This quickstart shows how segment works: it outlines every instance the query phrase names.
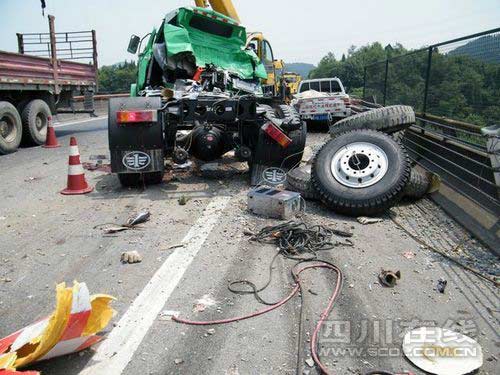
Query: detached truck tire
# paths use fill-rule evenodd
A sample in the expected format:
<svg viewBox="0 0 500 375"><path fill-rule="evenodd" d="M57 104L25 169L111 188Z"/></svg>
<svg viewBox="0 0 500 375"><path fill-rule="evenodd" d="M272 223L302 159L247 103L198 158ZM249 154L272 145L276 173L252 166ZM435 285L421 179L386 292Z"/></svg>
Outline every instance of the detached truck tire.
<svg viewBox="0 0 500 375"><path fill-rule="evenodd" d="M321 201L333 211L350 216L373 215L383 212L395 204L402 197L410 176L410 164L408 156L403 147L386 134L371 130L356 130L343 134L327 142L317 154L312 165L312 183L314 188L319 194Z"/></svg>
<svg viewBox="0 0 500 375"><path fill-rule="evenodd" d="M40 99L36 99L29 102L24 108L22 112L23 134L23 142L30 144L40 145L45 144L48 124L48 119L51 115L50 109L46 102Z"/></svg>
<svg viewBox="0 0 500 375"><path fill-rule="evenodd" d="M339 135L348 131L366 129L377 130L389 134L402 130L415 123L415 112L411 106L397 105L392 106L383 107L356 114L339 121L329 127L329 133L333 139L334 138Z"/></svg>
<svg viewBox="0 0 500 375"><path fill-rule="evenodd" d="M0 102L0 154L8 154L17 151L22 138L22 125L20 116L16 108L8 102Z"/></svg>

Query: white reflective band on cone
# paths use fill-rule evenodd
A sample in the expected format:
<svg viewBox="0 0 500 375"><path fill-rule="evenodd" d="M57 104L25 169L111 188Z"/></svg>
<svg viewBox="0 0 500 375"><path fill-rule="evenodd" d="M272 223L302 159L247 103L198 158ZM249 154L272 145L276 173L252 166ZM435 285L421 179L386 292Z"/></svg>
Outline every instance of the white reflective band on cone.
<svg viewBox="0 0 500 375"><path fill-rule="evenodd" d="M81 164L77 164L79 165L69 165L68 168L68 175L81 175L85 173Z"/></svg>
<svg viewBox="0 0 500 375"><path fill-rule="evenodd" d="M69 156L77 156L79 155L79 151L78 146L70 146L70 149Z"/></svg>

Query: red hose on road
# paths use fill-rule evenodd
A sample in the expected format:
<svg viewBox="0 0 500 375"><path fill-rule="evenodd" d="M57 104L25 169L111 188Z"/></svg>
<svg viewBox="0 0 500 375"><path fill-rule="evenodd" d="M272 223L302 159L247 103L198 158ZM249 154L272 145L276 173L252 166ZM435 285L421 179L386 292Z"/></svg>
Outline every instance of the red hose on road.
<svg viewBox="0 0 500 375"><path fill-rule="evenodd" d="M191 325L213 325L230 323L247 319L261 315L273 310L285 304L301 290L299 274L308 269L323 268L334 270L337 274L336 286L329 300L326 308L322 313L313 333L311 341L311 350L312 358L324 374L329 374L328 370L321 362L318 355L317 350L318 334L324 322L328 317L341 290L343 277L340 269L336 266L328 262L322 261L314 261L316 263L299 268L296 272L293 268L292 273L294 280L296 283L291 293L283 300L273 305L266 308L250 314L238 317L211 321L193 321L173 316L172 320L181 323Z"/></svg>

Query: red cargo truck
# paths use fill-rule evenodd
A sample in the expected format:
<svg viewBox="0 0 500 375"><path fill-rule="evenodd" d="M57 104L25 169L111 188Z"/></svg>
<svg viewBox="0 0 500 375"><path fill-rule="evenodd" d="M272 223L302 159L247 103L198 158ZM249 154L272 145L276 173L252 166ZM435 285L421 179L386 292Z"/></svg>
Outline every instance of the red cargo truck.
<svg viewBox="0 0 500 375"><path fill-rule="evenodd" d="M93 113L93 95L97 87L97 56L95 31L54 32L54 17L49 15L49 33L17 34L19 53L13 53L0 51L0 155L15 152L21 143L40 145L45 141L48 117L58 113ZM73 95L85 95L84 109L75 110L73 103Z"/></svg>

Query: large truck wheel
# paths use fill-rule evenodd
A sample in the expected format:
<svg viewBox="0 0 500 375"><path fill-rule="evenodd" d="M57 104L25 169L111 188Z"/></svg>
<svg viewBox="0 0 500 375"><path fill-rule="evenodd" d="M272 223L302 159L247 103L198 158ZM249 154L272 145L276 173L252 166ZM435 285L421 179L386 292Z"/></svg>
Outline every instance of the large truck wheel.
<svg viewBox="0 0 500 375"><path fill-rule="evenodd" d="M395 204L402 197L410 176L410 165L408 156L403 147L386 134L371 130L355 130L341 135L327 142L317 154L312 167L312 181L314 189L319 193L321 201L334 211L348 216L373 215L383 212Z"/></svg>
<svg viewBox="0 0 500 375"><path fill-rule="evenodd" d="M329 132L332 138L348 131L355 130L366 129L377 130L389 134L393 133L406 128L415 123L415 112L411 106L399 105L390 106L379 108L356 114L341 120L333 124L329 128Z"/></svg>
<svg viewBox="0 0 500 375"><path fill-rule="evenodd" d="M118 177L121 185L125 187L139 187L147 185L153 185L158 184L162 182L164 176L164 172L153 172L149 173L118 173Z"/></svg>
<svg viewBox="0 0 500 375"><path fill-rule="evenodd" d="M29 144L41 145L45 143L48 124L48 120L51 115L50 109L46 102L40 99L36 99L29 102L22 111L23 135L23 141Z"/></svg>
<svg viewBox="0 0 500 375"><path fill-rule="evenodd" d="M17 151L22 138L22 124L20 116L16 108L10 102L0 102L0 154L8 154Z"/></svg>

